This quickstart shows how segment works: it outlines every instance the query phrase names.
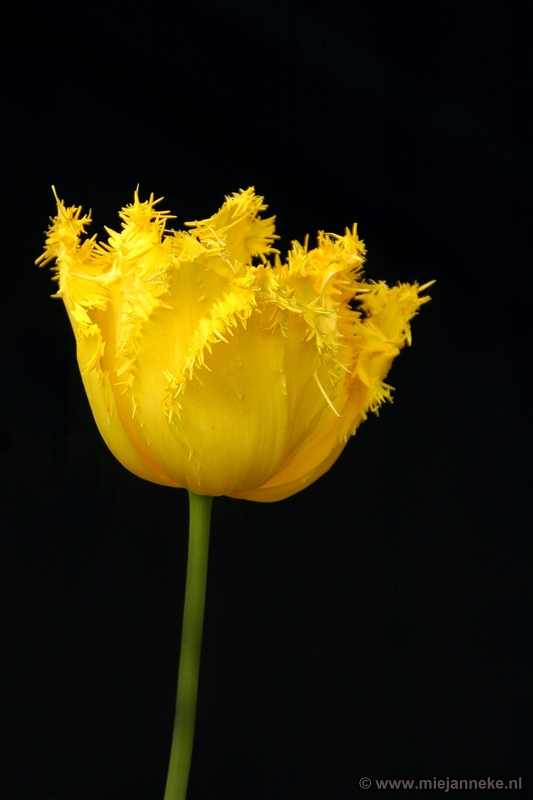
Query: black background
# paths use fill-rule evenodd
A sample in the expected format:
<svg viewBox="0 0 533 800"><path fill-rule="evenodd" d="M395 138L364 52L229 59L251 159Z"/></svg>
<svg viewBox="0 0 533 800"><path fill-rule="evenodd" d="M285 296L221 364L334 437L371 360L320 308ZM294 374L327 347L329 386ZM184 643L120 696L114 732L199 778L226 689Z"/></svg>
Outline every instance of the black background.
<svg viewBox="0 0 533 800"><path fill-rule="evenodd" d="M215 500L197 728L189 800L285 800L376 796L380 791L359 789L359 778L522 778L525 796L531 785L530 403L531 247L531 18L510 3L354 3L273 0L255 7L240 1L202 0L196 4L42 5L37 12L21 6L3 34L3 75L2 358L1 424L3 511L1 584L3 633L1 797L7 800L155 800L163 797L172 720L187 542L187 495L138 480L113 459L96 430L77 369L73 336L62 303L51 300L50 272L34 267L53 206L52 182L67 204L93 208L93 232L118 225L117 210L132 200L137 183L144 198L152 191L177 215L176 226L214 214L227 194L253 184L276 216L281 250L317 230L341 232L355 221L368 248L367 277L390 282L438 279L413 326L413 344L395 363L389 379L397 389L394 402L364 424L330 472L310 488L284 502L264 505L222 498Z"/></svg>

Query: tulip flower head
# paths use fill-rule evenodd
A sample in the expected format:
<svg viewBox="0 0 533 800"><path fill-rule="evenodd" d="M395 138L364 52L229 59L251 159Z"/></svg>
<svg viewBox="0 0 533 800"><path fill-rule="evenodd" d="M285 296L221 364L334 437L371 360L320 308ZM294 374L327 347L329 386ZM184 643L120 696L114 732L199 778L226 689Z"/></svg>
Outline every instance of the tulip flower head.
<svg viewBox="0 0 533 800"><path fill-rule="evenodd" d="M132 204L121 210L122 231L109 230L108 243L82 237L91 217L57 200L57 215L52 221L39 265L56 259L56 278L77 340L77 357L90 405L103 439L122 464L138 476L160 484L188 489L197 494L224 495L258 501L282 500L311 484L330 468L367 414L391 396L391 387L384 381L394 359L411 339L410 320L429 298L419 296L424 286L365 282L362 276L365 248L354 227L343 235L319 233L316 248L294 242L284 264L274 248L274 217L262 219L263 199L250 188L228 197L219 211L207 220L186 223L187 231L166 230L170 213L156 209L158 199L141 202L137 191Z"/></svg>

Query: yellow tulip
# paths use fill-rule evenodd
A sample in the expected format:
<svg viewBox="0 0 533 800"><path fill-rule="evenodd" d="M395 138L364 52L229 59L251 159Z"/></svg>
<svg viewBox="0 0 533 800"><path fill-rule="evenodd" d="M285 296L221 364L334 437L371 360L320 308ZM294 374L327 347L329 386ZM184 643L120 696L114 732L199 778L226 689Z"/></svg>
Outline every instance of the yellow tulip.
<svg viewBox="0 0 533 800"><path fill-rule="evenodd" d="M427 286L365 282L362 277L365 248L354 227L342 236L320 232L316 249L294 242L285 265L274 248L274 218L260 219L264 201L251 188L231 195L211 219L187 224L189 231L165 230L170 213L154 208L159 201L141 202L136 192L133 204L121 210L122 232L109 231L108 244L99 244L95 237L80 241L91 217L57 200L58 212L49 229L41 265L56 259L57 280L77 341L77 357L91 408L105 443L124 466L144 479L206 495L226 495L258 501L279 501L310 485L330 468L369 411L376 411L384 399L390 399L391 387L384 382L394 358L411 338L409 321L429 298L418 295Z"/></svg>

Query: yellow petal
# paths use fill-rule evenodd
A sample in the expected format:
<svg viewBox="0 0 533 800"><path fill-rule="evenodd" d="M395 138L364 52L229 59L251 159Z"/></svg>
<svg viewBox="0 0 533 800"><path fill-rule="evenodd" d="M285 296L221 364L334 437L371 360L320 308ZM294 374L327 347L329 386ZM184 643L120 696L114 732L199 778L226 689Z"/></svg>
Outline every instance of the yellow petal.
<svg viewBox="0 0 533 800"><path fill-rule="evenodd" d="M133 204L121 210L121 231L110 230L107 244L81 239L91 217L57 200L58 212L50 228L40 265L55 259L59 288L76 336L78 361L91 407L102 436L116 457L137 476L164 485L187 488L198 493L231 496L266 502L285 498L311 484L335 462L358 425L392 393L385 381L393 360L411 337L410 320L428 298L419 296L423 286L403 284L391 288L382 283L365 283L362 276L365 249L354 228L343 236L319 233L316 248L294 242L285 265L274 248L274 217L262 220L263 200L250 188L230 196L216 214L202 222L187 223L190 232L166 230L170 212L158 210L153 195L143 203L136 192ZM276 256L273 267L265 260L268 253Z"/></svg>
<svg viewBox="0 0 533 800"><path fill-rule="evenodd" d="M263 203L263 198L255 195L253 187L228 197L220 210L207 220L184 223L191 228L191 234L197 237L203 243L219 246L224 249L230 259L242 263L248 263L253 256L263 257L273 251L272 244L277 237L274 233L274 217L262 221L257 215L268 207Z"/></svg>

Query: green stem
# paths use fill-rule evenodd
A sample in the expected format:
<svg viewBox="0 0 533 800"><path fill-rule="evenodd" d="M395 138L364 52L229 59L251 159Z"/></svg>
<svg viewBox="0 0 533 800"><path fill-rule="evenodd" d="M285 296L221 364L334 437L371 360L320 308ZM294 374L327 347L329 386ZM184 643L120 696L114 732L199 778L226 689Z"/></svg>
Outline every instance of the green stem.
<svg viewBox="0 0 533 800"><path fill-rule="evenodd" d="M185 596L176 704L172 744L164 800L185 800L187 792L194 737L200 656L205 600L209 543L210 521L213 497L197 495L189 491L189 544Z"/></svg>

